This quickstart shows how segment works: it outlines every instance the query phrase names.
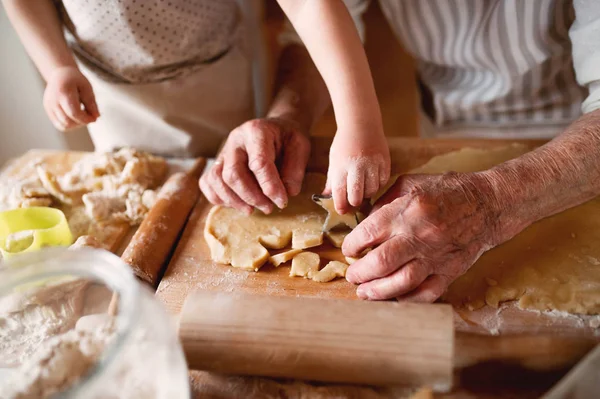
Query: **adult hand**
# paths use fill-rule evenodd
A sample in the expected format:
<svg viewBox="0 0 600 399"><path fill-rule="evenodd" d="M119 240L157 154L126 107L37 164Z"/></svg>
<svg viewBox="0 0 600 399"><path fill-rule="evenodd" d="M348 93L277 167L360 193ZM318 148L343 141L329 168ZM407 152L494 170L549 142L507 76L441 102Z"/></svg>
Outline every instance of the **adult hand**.
<svg viewBox="0 0 600 399"><path fill-rule="evenodd" d="M60 131L64 131L88 124L95 121L99 117L99 113L92 87L86 77L75 67L63 67L54 71L48 80L43 99L44 108L49 118L55 127Z"/></svg>
<svg viewBox="0 0 600 399"><path fill-rule="evenodd" d="M361 259L349 266L346 275L348 281L359 285L357 295L363 299L380 300L394 298L419 302L433 302L443 294L451 282L467 271L484 252L508 238L499 238L499 210L491 187L483 175L474 173L468 174L449 173L441 175L403 175L378 202L370 215L345 238L342 249L346 256L358 257L366 248L374 248Z"/></svg>
<svg viewBox="0 0 600 399"><path fill-rule="evenodd" d="M272 212L274 203L281 209L286 206L289 197L297 195L300 191L310 153L310 143L306 135L302 134L293 122L279 118L265 118L248 121L232 131L211 170L204 174L200 180L200 188L211 203L233 207L249 215L255 207L267 214Z"/></svg>
<svg viewBox="0 0 600 399"><path fill-rule="evenodd" d="M387 182L390 176L390 155L386 139L382 131L366 129L355 133L346 131L337 133L330 148L329 167L326 186L323 194L332 195L336 211L341 214L348 212L350 208L360 206L365 198L370 198L380 190Z"/></svg>

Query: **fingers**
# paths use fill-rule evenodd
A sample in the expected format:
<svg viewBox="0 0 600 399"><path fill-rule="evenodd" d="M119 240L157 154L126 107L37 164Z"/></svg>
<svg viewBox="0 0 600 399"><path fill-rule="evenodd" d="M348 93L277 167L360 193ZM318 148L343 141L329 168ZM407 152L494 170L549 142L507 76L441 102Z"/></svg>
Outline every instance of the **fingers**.
<svg viewBox="0 0 600 399"><path fill-rule="evenodd" d="M57 129L63 132L78 126L77 122L73 121L67 116L65 114L60 106L58 106L52 111L52 115L54 115L54 120L57 122L54 124Z"/></svg>
<svg viewBox="0 0 600 399"><path fill-rule="evenodd" d="M340 171L335 171L331 179L331 186L330 184L331 193L334 203L335 208L337 213L341 214L345 214L350 208L347 197L347 175L345 170Z"/></svg>
<svg viewBox="0 0 600 399"><path fill-rule="evenodd" d="M209 202L215 205L221 205L224 203L221 199L214 191L208 181L208 177L210 172L204 174L199 181L199 186L202 192Z"/></svg>
<svg viewBox="0 0 600 399"><path fill-rule="evenodd" d="M398 297L398 300L411 302L424 303L432 303L442 296L452 281L449 276L439 275L435 274L430 276L420 285L414 290L404 295Z"/></svg>
<svg viewBox="0 0 600 399"><path fill-rule="evenodd" d="M252 172L264 195L281 209L285 208L287 204L287 192L281 179L275 163L276 158L275 147L274 143L268 141L265 135L258 134L252 135L244 135L248 160L248 167Z"/></svg>
<svg viewBox="0 0 600 399"><path fill-rule="evenodd" d="M222 172L222 181L245 203L253 207L260 209L263 213L268 214L272 212L273 208L273 203L263 193L253 174L248 168L248 157L245 151L241 148L237 148L223 156L224 161Z"/></svg>
<svg viewBox="0 0 600 399"><path fill-rule="evenodd" d="M281 165L281 179L286 189L289 196L295 196L300 193L306 169L310 155L310 142L306 137L299 133L295 133L290 137L289 142L284 144L282 164Z"/></svg>
<svg viewBox="0 0 600 399"><path fill-rule="evenodd" d="M404 265L398 270L388 276L362 284L357 289L357 296L363 299L376 300L383 300L397 297L410 292L416 289L427 279L430 273L430 269L424 261L418 259L410 262Z"/></svg>
<svg viewBox="0 0 600 399"><path fill-rule="evenodd" d="M379 164L378 173L380 188L383 188L388 182L390 178L391 171L391 167L388 161L383 163Z"/></svg>
<svg viewBox="0 0 600 399"><path fill-rule="evenodd" d="M345 237L342 247L342 251L345 256L356 257L360 255L365 249L376 246L390 238L393 232L394 216L392 211L386 208L382 208L368 217L363 221Z"/></svg>
<svg viewBox="0 0 600 399"><path fill-rule="evenodd" d="M78 125L84 125L93 121L93 118L85 111L81 107L81 105L77 91L72 92L59 94L58 103L64 114Z"/></svg>
<svg viewBox="0 0 600 399"><path fill-rule="evenodd" d="M93 90L91 85L86 79L86 82L82 83L79 88L79 97L82 104L84 105L86 113L91 117L91 121L95 121L100 115Z"/></svg>
<svg viewBox="0 0 600 399"><path fill-rule="evenodd" d="M351 168L347 176L347 198L350 205L355 207L359 206L362 202L364 196L365 180L365 174L363 168L357 167L355 168Z"/></svg>
<svg viewBox="0 0 600 399"><path fill-rule="evenodd" d="M412 247L404 237L397 236L390 239L365 255L365 256L349 266L346 272L346 279L353 284L359 284L382 278L393 273L413 258L415 254Z"/></svg>
<svg viewBox="0 0 600 399"><path fill-rule="evenodd" d="M364 198L370 198L374 196L378 192L380 185L379 171L379 167L375 166L370 168L365 175L365 181Z"/></svg>
<svg viewBox="0 0 600 399"><path fill-rule="evenodd" d="M217 161L208 173L208 178L210 183L210 187L218 198L222 201L222 204L236 209L249 215L252 213L252 207L237 194L233 189L228 186L224 180L224 165L221 161Z"/></svg>

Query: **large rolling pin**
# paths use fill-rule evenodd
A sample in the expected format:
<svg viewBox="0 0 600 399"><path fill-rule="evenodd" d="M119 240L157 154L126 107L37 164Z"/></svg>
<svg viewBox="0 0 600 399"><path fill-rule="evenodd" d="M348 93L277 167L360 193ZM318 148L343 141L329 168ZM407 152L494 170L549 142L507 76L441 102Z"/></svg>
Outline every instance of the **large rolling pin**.
<svg viewBox="0 0 600 399"><path fill-rule="evenodd" d="M445 391L451 387L454 334L452 308L448 305L425 305L390 302L375 302L302 298L277 298L265 296L197 291L188 297L181 314L179 334L190 368L232 374L282 377L333 382L381 385L412 384L425 385L437 390Z"/></svg>
<svg viewBox="0 0 600 399"><path fill-rule="evenodd" d="M125 262L131 266L136 276L150 285L156 287L164 265L169 256L178 237L183 228L192 209L200 196L198 180L204 169L206 162L204 158L199 158L187 173L177 173L171 176L159 191L156 202L150 210L134 235L121 257Z"/></svg>
<svg viewBox="0 0 600 399"><path fill-rule="evenodd" d="M273 297L244 294L197 291L188 296L180 316L179 334L190 369L232 374L292 378L318 381L378 385L405 385L428 386L436 390L445 390L451 385L453 370L460 379L476 379L495 386L507 385L506 378L561 373L584 356L596 344L594 339L540 335L489 336L453 332L453 311L449 305L414 304L391 302L371 302L293 297Z"/></svg>

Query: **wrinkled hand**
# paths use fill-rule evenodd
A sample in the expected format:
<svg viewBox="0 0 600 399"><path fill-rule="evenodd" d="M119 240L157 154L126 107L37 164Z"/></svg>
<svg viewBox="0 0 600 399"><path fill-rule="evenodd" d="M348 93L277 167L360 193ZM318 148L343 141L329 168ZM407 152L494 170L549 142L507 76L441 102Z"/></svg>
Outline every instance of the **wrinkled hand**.
<svg viewBox="0 0 600 399"><path fill-rule="evenodd" d="M233 207L248 214L256 207L266 214L273 212L273 204L282 209L286 206L289 197L299 194L310 154L310 141L292 122L278 118L266 118L248 121L232 131L211 170L204 174L200 181L201 190L211 203Z"/></svg>
<svg viewBox="0 0 600 399"><path fill-rule="evenodd" d="M363 299L380 300L394 298L419 302L433 302L443 294L451 282L468 270L485 251L498 244L498 216L493 195L486 182L476 174L464 174L451 173L442 175L403 175L378 202L370 216L346 237L342 250L345 255L356 257L368 248L375 248L348 268L346 276L348 281L359 285L357 295Z"/></svg>
<svg viewBox="0 0 600 399"><path fill-rule="evenodd" d="M364 199L372 197L386 184L390 176L390 156L387 142L382 132L373 131L370 135L363 131L356 134L336 134L330 149L329 164L326 187L323 194L332 195L337 213L343 214L349 211L351 207L359 207Z"/></svg>
<svg viewBox="0 0 600 399"><path fill-rule="evenodd" d="M44 107L49 118L55 127L60 131L64 131L88 124L95 121L99 116L99 112L91 85L82 73L75 67L66 67L55 70L48 80L44 95L43 101Z"/></svg>

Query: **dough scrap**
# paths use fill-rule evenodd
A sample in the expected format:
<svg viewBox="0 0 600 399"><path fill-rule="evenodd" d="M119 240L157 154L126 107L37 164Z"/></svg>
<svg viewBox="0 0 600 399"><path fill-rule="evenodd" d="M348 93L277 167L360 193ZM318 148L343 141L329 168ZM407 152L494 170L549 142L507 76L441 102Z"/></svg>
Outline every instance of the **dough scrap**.
<svg viewBox="0 0 600 399"><path fill-rule="evenodd" d="M319 192L323 189L325 182L325 176L320 174L309 174L305 178L302 192L297 196L290 199L287 207L282 210L276 210L270 215L266 215L259 211L255 211L250 217L234 209L221 206L214 206L210 211L206 221L204 236L210 250L211 258L216 262L244 269L257 271L270 258L266 246L283 248L292 243L292 249L304 249L320 245L323 241L323 235L322 228L326 218L326 212L311 200L312 193Z"/></svg>
<svg viewBox="0 0 600 399"><path fill-rule="evenodd" d="M344 240L347 235L352 231L348 229L343 229L345 230L333 230L327 231L324 233L327 238L332 245L337 248L341 248Z"/></svg>
<svg viewBox="0 0 600 399"><path fill-rule="evenodd" d="M294 277L296 276L311 279L318 273L319 269L320 262L320 258L318 254L311 252L302 252L294 257L292 260L292 263L290 271L290 277Z"/></svg>
<svg viewBox="0 0 600 399"><path fill-rule="evenodd" d="M90 218L96 222L113 223L125 222L135 226L141 222L153 204L156 197L155 189L161 184L167 174L167 164L165 159L129 148L125 148L113 153L90 154L75 163L69 172L61 176L55 176L41 165L36 168L39 181L49 196L64 205L74 206L83 203Z"/></svg>
<svg viewBox="0 0 600 399"><path fill-rule="evenodd" d="M349 266L348 264L338 261L331 261L322 269L312 277L312 280L318 282L322 283L331 281L338 277L345 277L346 270Z"/></svg>
<svg viewBox="0 0 600 399"><path fill-rule="evenodd" d="M467 272L453 283L443 298L447 302L470 309L476 309L486 305L497 307L503 302L516 301L519 308L544 311L555 310L584 314L600 314L600 206L600 199L597 198L577 207L537 222L511 240L485 253ZM483 170L527 152L526 146L513 145L491 150L471 149L467 148L434 158L422 167L415 169L413 173L440 173L450 171L465 172Z"/></svg>
<svg viewBox="0 0 600 399"><path fill-rule="evenodd" d="M297 255L301 253L303 251L300 249L290 249L290 250L271 256L270 255L269 262L274 265L273 266L277 267L281 265L283 263L287 262L291 260Z"/></svg>

